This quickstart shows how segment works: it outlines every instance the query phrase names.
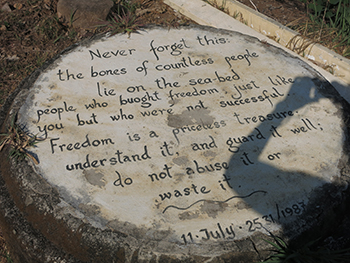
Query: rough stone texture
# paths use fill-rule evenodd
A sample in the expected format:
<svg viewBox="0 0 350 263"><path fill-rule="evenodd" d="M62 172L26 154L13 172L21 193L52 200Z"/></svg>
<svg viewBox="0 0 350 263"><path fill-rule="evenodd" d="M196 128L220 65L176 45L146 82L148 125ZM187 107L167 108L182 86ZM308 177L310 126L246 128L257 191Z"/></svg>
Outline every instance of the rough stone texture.
<svg viewBox="0 0 350 263"><path fill-rule="evenodd" d="M73 47L32 75L7 101L0 115L1 133L6 132L6 124L17 113L17 123L33 134L37 134L46 140L29 150L40 162L37 166L29 160L16 162L7 158L8 147L0 153L1 190L0 219L16 262L257 262L268 254L268 244L260 239L272 232L288 239L302 239L324 233L345 213L349 175L348 158L348 127L344 120L348 120L349 106L319 74L301 61L272 46L261 43L256 39L233 32L202 27L176 29L153 28L134 34L99 39ZM129 161L124 158L110 161L117 153L121 156L139 154L145 157L138 161ZM216 171L203 172L201 167L210 166L217 167ZM173 199L160 197L169 191ZM102 139L108 138L114 142L102 144ZM142 117L148 109L151 116ZM279 118L272 116L279 113Z"/></svg>
<svg viewBox="0 0 350 263"><path fill-rule="evenodd" d="M6 3L1 7L1 11L6 12L11 12L12 10L8 3Z"/></svg>
<svg viewBox="0 0 350 263"><path fill-rule="evenodd" d="M71 23L74 27L85 28L91 28L106 20L109 13L114 4L112 0L83 0L85 1L77 0L59 0L57 4L57 13L59 18L63 17L66 23Z"/></svg>

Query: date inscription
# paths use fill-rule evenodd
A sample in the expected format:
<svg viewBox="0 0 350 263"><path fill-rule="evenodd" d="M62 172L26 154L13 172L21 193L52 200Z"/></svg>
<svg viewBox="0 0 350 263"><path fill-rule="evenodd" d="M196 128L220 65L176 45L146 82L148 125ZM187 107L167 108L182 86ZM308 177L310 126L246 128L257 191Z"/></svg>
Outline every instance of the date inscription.
<svg viewBox="0 0 350 263"><path fill-rule="evenodd" d="M224 226L220 223L217 223L215 228L204 228L197 231L193 231L182 234L181 237L182 240L185 245L192 243L195 243L199 241L214 240L234 240L236 236L237 229L252 232L263 229L268 230L268 227L273 224L277 224L281 221L293 216L302 214L305 210L306 205L305 205L304 201L300 201L282 209L279 204L276 204L275 209L273 213L252 219L246 220L244 225L236 225L232 223L228 226Z"/></svg>

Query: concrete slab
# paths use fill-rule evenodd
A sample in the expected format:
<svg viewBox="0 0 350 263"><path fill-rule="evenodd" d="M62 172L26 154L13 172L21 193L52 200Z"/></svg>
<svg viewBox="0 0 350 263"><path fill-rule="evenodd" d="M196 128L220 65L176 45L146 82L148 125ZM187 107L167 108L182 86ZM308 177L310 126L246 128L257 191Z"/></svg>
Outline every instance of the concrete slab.
<svg viewBox="0 0 350 263"><path fill-rule="evenodd" d="M268 244L259 239L271 233L282 234L289 238L296 238L308 231L318 232L317 225L328 219L328 211L341 203L340 194L348 184L343 172L348 170L348 128L345 122L348 118L349 105L320 74L301 60L265 42L236 32L198 26L175 29L152 28L129 35L117 35L84 43L66 52L50 63L23 86L8 113L17 116L17 124L30 134L35 134L43 139L36 147L27 149L39 163L28 160L20 162L10 161L0 167L9 192L26 222L43 235L41 239L64 253L56 257L56 262L64 262L70 254L76 261L111 262L118 256L124 262L161 262L181 260L186 262L246 258L244 262L254 262L267 251ZM38 262L47 262L37 253L26 251ZM22 237L20 241L28 247L31 242ZM102 248L103 254L95 254L96 246ZM11 212L3 219L8 223Z"/></svg>
<svg viewBox="0 0 350 263"><path fill-rule="evenodd" d="M235 1L217 1L218 5L222 4L229 9L231 16L215 8L206 2L199 0L185 1L187 0L164 0L164 2L179 12L183 14L200 24L224 29L232 30L256 37L260 40L276 46L291 54L296 54L286 47L286 45L290 39L297 34L291 30L255 11L250 9ZM331 74L327 71L311 62L307 59L301 57L304 61L321 73L338 91L350 103L350 84L349 75L350 63L348 59L342 57L320 45L312 45L312 52L308 49L311 56L320 63L326 63L335 67L336 75ZM235 11L240 12L243 16L248 25L240 22L232 17ZM277 42L266 36L272 36L280 40Z"/></svg>

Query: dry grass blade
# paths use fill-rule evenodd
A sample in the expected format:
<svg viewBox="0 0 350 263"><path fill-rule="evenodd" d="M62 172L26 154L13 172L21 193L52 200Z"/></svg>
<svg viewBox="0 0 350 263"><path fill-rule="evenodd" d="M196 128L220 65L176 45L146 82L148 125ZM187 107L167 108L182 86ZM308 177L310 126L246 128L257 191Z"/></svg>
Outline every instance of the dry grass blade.
<svg viewBox="0 0 350 263"><path fill-rule="evenodd" d="M7 263L12 262L12 261L8 252L7 249L5 240L0 231L0 263ZM1 232L1 228L0 230Z"/></svg>
<svg viewBox="0 0 350 263"><path fill-rule="evenodd" d="M22 159L28 156L35 164L39 163L37 159L30 153L28 152L27 148L35 145L37 142L43 140L36 136L32 135L25 131L15 124L14 117L7 129L7 134L1 134L0 136L4 137L0 145L0 152L7 144L10 148L10 157L14 157L17 159Z"/></svg>
<svg viewBox="0 0 350 263"><path fill-rule="evenodd" d="M0 152L7 143L8 145L8 143L10 139L9 137L5 137L1 143L0 146Z"/></svg>
<svg viewBox="0 0 350 263"><path fill-rule="evenodd" d="M229 11L227 7L226 6L226 1L224 1L226 0L222 1L221 5L218 4L216 0L206 0L204 1L208 3L217 9L226 13L229 14Z"/></svg>
<svg viewBox="0 0 350 263"><path fill-rule="evenodd" d="M316 42L304 36L300 35L297 35L292 38L289 41L286 46L288 48L300 55L305 56L305 51L309 48L309 53L312 47L309 47L315 44L316 44Z"/></svg>
<svg viewBox="0 0 350 263"><path fill-rule="evenodd" d="M349 57L350 53L348 53L350 39L347 35L347 38L340 34L339 30L337 28L315 22L308 20L298 19L285 25L300 33L299 37L304 37L309 39L310 44L318 43L344 56L345 57ZM288 44L291 46L287 47L291 49L295 48L292 42L296 41L295 39L291 39ZM302 48L294 51L302 52L298 54L301 54L306 50Z"/></svg>
<svg viewBox="0 0 350 263"><path fill-rule="evenodd" d="M32 155L30 153L26 152L26 156L29 158L37 165L39 164L38 160Z"/></svg>

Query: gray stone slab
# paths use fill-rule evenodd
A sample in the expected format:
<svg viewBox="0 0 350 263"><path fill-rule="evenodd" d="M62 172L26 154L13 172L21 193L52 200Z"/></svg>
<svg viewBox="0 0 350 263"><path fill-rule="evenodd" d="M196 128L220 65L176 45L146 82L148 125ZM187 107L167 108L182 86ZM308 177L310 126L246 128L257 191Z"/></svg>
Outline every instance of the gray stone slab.
<svg viewBox="0 0 350 263"><path fill-rule="evenodd" d="M114 4L113 0L87 0L83 1L75 0L59 0L57 3L57 14L59 18L63 18L64 22L65 22L71 26L83 28L87 29L95 28L105 22L107 17L111 10Z"/></svg>
<svg viewBox="0 0 350 263"><path fill-rule="evenodd" d="M164 256L182 260L233 257L266 249L267 244L257 238L270 233L282 234L289 238L297 238L326 218L327 211L341 202L340 193L346 188L348 163L348 132L346 124L348 105L322 76L300 60L275 47L239 33L203 27L191 27L176 29L151 28L133 34L100 38L80 45L64 53L48 65L30 85L21 91L12 107L12 114L18 111L18 123L28 131L45 139L29 150L38 159L39 165L27 160L31 174L46 181L45 187L52 188L57 198L50 212L56 220L64 219L65 228L78 230L76 225L68 222L81 222L90 230L89 240L99 240L103 247L113 246L113 241L104 242L106 236L120 235L114 245L123 248L125 262L158 259ZM27 197L25 206L40 206Z"/></svg>

